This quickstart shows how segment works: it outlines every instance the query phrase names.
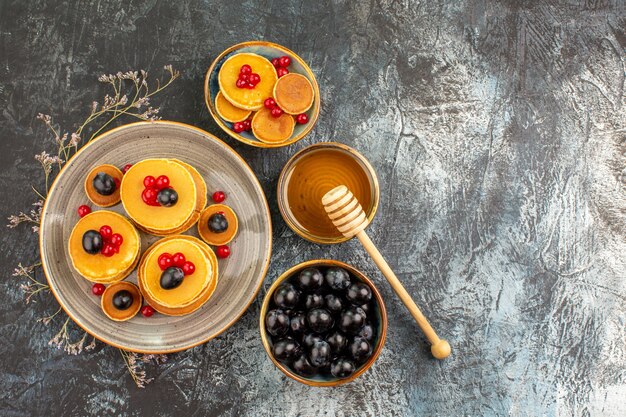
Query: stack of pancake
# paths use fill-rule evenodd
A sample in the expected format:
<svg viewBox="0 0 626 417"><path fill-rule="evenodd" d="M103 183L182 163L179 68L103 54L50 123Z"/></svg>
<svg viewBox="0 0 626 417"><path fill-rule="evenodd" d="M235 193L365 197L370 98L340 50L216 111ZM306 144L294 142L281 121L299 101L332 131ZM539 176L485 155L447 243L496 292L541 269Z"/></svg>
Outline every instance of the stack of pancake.
<svg viewBox="0 0 626 417"><path fill-rule="evenodd" d="M202 177L195 168L181 161L173 159L147 159L134 164L124 175L121 184L121 200L127 214L140 229L150 234L163 236L182 233L192 227L199 219L200 213L207 203L207 186ZM158 177L162 175L169 177L170 185L178 195L178 200L176 204L170 207L148 205L142 199L142 193L144 189L144 178L148 176Z"/></svg>
<svg viewBox="0 0 626 417"><path fill-rule="evenodd" d="M138 232L128 219L117 213L106 210L93 212L80 219L74 227L69 240L69 255L73 266L77 272L88 280L96 283L109 284L123 280L135 267L138 263L141 246L140 237ZM119 252L112 257L107 257L101 253L91 254L86 252L83 247L83 235L90 230L97 231L104 225L110 226L114 233L120 234L123 238L123 243L119 248Z"/></svg>
<svg viewBox="0 0 626 417"><path fill-rule="evenodd" d="M177 316L191 313L199 308L208 300L215 290L218 280L218 268L217 259L211 248L201 240L187 235L174 235L161 239L148 248L141 258L137 272L139 287L146 301L157 311L163 314ZM159 257L165 253L170 254L181 253L185 255L186 259L195 265L195 272L191 275L185 277L180 285L172 289L164 289L161 285L160 279L163 272L158 262Z"/></svg>

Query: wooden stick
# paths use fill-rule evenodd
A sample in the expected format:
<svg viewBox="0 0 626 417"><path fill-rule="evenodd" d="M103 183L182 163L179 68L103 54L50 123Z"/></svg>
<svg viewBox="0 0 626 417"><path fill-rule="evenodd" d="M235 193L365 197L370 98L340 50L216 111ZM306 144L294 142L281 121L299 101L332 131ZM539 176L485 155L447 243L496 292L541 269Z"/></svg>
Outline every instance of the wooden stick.
<svg viewBox="0 0 626 417"><path fill-rule="evenodd" d="M430 324L401 283L364 230L369 223L361 206L351 192L344 186L339 186L330 191L323 197L322 202L333 224L347 237L352 237L356 236L383 274L415 320L431 344L431 352L436 359L444 359L450 355L451 351L450 345L446 340L440 339Z"/></svg>

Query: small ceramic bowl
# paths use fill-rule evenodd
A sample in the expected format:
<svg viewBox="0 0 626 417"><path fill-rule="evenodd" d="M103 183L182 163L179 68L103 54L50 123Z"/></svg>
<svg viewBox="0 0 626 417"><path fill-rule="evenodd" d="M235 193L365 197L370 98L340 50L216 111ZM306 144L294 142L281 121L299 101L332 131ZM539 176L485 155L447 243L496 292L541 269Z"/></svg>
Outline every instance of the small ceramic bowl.
<svg viewBox="0 0 626 417"><path fill-rule="evenodd" d="M222 52L213 62L206 73L204 91L206 105L211 115L218 125L231 137L249 145L264 148L273 148L286 146L296 142L306 136L314 126L318 118L320 109L320 93L318 84L313 73L305 61L292 51L275 43L263 41L250 41L234 45ZM292 136L284 142L276 143L265 143L255 138L252 132L235 133L233 129L233 123L226 121L219 116L215 108L215 99L220 89L218 82L218 74L224 62L232 55L245 52L258 54L270 60L274 58L286 55L290 57L292 61L288 71L303 75L311 82L315 95L313 105L306 113L309 121L305 124L296 124Z"/></svg>
<svg viewBox="0 0 626 417"><path fill-rule="evenodd" d="M388 324L386 310L382 297L372 281L356 268L342 262L334 260L310 260L296 265L286 271L276 279L265 295L260 314L260 332L263 345L272 362L284 373L291 378L301 383L312 386L321 387L335 386L351 382L368 370L378 358L384 346ZM308 378L294 373L291 369L274 358L272 351L271 335L265 329L265 317L269 309L275 291L281 284L307 267L316 267L321 268L334 266L346 269L352 277L366 284L371 288L374 302L374 312L378 324L372 345L372 353L369 359L350 376L342 379L331 376L318 375Z"/></svg>
<svg viewBox="0 0 626 417"><path fill-rule="evenodd" d="M335 236L325 236L313 233L302 226L292 211L288 197L289 182L293 180L292 173L300 160L319 151L331 151L341 153L351 158L362 171L367 179L367 185L363 186L369 190L370 198L370 206L362 205L370 223L374 217L378 207L380 195L379 184L374 168L364 156L354 149L346 145L334 142L323 142L311 145L301 150L291 157L282 169L277 185L277 195L279 210L284 220L293 231L305 239L318 244L332 244L344 242L349 239L337 232ZM321 199L324 192L328 191L338 185L342 185L338 180L339 174L327 171L316 183L312 178L307 178L309 190L323 193L319 195L319 208L324 215Z"/></svg>

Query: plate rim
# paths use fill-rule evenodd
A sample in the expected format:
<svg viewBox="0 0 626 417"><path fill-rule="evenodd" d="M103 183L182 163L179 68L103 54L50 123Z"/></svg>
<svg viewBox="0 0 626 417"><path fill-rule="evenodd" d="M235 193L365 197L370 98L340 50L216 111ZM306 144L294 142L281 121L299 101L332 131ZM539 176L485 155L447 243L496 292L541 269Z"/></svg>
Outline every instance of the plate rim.
<svg viewBox="0 0 626 417"><path fill-rule="evenodd" d="M238 43L229 47L220 53L212 62L205 74L204 81L204 100L207 108L213 119L223 131L231 137L250 146L267 149L273 149L288 146L299 141L308 135L312 130L318 120L321 107L321 102L319 86L317 78L307 63L297 54L288 48L279 44L273 42L262 40L252 40ZM232 52L248 46L264 46L278 49L295 58L303 67L307 75L311 78L313 87L315 92L314 104L316 107L313 118L309 122L307 128L302 132L294 137L290 138L283 142L275 143L269 143L258 140L254 141L246 138L230 129L216 112L210 96L209 80L217 65L225 56Z"/></svg>
<svg viewBox="0 0 626 417"><path fill-rule="evenodd" d="M96 339L108 345L127 351L142 354L165 354L183 351L204 344L223 333L238 321L248 310L250 306L255 300L262 286L268 271L273 247L273 230L270 211L266 195L255 173L246 161L229 145L214 135L198 127L181 122L166 120L157 120L155 121L143 121L128 123L111 129L99 135L87 143L68 159L53 181L50 187L42 209L41 222L41 229L39 235L39 255L43 271L51 292L62 309L77 326ZM103 336L97 335L77 320L70 312L58 293L48 273L48 267L43 255L44 231L44 221L46 217L48 204L65 169L69 166L70 162L97 141L119 131L140 126L151 126L158 125L181 127L209 137L222 145L237 158L251 174L263 197L265 212L268 220L269 230L269 243L267 255L261 278L253 295L242 311L214 334L199 341L179 347L166 349L144 350L122 345L111 341Z"/></svg>

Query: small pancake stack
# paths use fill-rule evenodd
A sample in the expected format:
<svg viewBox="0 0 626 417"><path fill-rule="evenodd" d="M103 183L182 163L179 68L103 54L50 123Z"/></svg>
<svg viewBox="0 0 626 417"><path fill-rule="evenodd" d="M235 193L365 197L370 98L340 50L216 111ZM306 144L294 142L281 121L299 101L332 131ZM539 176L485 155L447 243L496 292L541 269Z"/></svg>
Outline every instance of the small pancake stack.
<svg viewBox="0 0 626 417"><path fill-rule="evenodd" d="M308 122L307 111L312 107L315 96L314 89L308 78L298 73L290 73L288 69L292 59L288 56L277 57L271 60L255 53L244 52L232 54L221 66L218 76L218 81L220 90L215 99L215 110L222 119L233 124L232 128L235 133L250 130L259 141L272 144L284 142L292 136L296 123L304 124Z"/></svg>

